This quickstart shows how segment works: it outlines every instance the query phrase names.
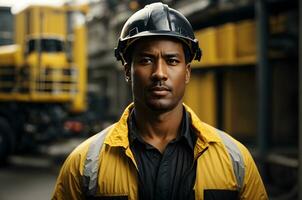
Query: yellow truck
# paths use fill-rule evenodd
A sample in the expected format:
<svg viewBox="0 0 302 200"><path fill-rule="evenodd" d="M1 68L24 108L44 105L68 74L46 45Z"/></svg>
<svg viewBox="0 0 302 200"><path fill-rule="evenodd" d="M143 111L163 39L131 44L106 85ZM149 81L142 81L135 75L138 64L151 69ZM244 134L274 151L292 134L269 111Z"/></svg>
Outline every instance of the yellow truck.
<svg viewBox="0 0 302 200"><path fill-rule="evenodd" d="M66 5L61 7L43 6L30 6L20 11L14 15L14 22L15 30L14 44L0 47L0 164L6 159L9 154L30 144L33 146L59 138L70 135L71 132L81 132L83 128L80 115L86 111L86 61L86 29L84 24L78 22L88 10L83 6L77 6Z"/></svg>

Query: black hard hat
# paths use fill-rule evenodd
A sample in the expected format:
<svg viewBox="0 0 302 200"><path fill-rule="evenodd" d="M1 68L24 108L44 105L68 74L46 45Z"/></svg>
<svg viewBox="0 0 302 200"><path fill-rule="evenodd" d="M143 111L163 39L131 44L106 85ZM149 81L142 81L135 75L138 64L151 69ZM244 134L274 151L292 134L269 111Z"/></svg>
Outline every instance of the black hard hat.
<svg viewBox="0 0 302 200"><path fill-rule="evenodd" d="M126 22L123 27L121 33L118 43L117 47L115 49L115 57L123 63L125 62L124 56L128 48L133 42L142 37L151 36L166 36L173 37L179 39L183 42L189 47L190 51L190 61L194 59L199 61L201 58L201 50L199 47L197 38L195 39L194 33L190 23L181 13L169 7L165 4L159 3L154 3L146 6L142 9L133 14Z"/></svg>

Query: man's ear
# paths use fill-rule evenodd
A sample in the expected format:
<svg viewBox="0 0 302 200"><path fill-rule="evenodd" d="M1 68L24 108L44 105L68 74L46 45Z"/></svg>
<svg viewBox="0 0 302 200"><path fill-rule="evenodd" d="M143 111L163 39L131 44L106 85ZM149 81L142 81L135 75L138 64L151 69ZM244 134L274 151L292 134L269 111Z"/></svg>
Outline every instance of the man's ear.
<svg viewBox="0 0 302 200"><path fill-rule="evenodd" d="M131 65L127 63L125 63L124 66L125 79L127 83L131 81Z"/></svg>
<svg viewBox="0 0 302 200"><path fill-rule="evenodd" d="M192 63L188 63L186 66L186 72L185 83L188 84L190 80L191 72L191 65L190 64Z"/></svg>

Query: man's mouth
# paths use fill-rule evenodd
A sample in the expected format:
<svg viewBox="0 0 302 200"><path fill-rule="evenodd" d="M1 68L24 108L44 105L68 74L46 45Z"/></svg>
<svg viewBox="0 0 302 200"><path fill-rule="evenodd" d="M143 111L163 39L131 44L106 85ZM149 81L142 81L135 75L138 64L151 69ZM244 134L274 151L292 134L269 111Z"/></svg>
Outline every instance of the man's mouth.
<svg viewBox="0 0 302 200"><path fill-rule="evenodd" d="M165 96L171 91L168 87L164 86L154 86L149 89L149 90L153 96Z"/></svg>

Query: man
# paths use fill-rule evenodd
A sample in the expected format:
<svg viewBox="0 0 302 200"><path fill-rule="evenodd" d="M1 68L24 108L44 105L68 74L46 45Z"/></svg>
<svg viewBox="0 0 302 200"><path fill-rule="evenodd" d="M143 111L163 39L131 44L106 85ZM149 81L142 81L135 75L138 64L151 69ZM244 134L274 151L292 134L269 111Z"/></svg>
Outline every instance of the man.
<svg viewBox="0 0 302 200"><path fill-rule="evenodd" d="M191 109L182 103L185 87L189 82L191 69L190 62L194 59L200 60L201 52L190 24L184 16L175 10L161 3L155 3L147 6L130 17L123 28L116 52L117 59L122 61L125 69L125 80L132 86L133 102L124 112L119 121L86 141L74 150L64 163L56 184L53 199L182 199L198 199L202 200L215 199L246 199L253 200L268 199L263 183L251 156L245 147L227 134L201 122Z"/></svg>

